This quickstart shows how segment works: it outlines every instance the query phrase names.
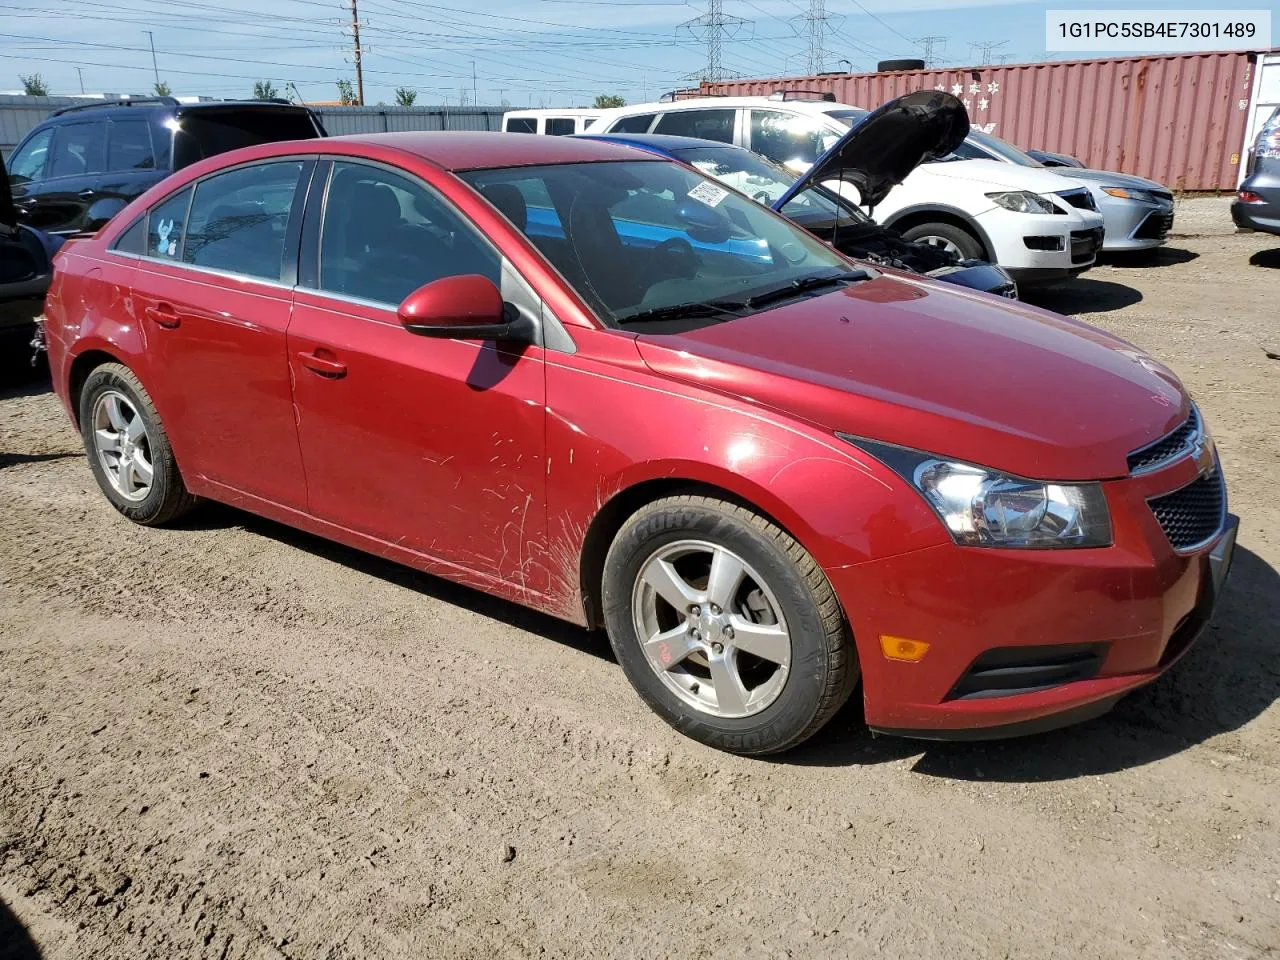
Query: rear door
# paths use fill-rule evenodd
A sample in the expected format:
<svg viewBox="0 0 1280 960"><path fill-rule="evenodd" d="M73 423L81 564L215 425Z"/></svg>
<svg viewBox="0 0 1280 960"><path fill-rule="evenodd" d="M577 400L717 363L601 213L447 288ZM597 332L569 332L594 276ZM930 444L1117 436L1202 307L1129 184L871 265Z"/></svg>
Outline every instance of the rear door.
<svg viewBox="0 0 1280 960"><path fill-rule="evenodd" d="M700 108L692 109L671 110L661 114L653 130L657 134L698 138L731 144L736 142L736 129L740 111L734 108Z"/></svg>
<svg viewBox="0 0 1280 960"><path fill-rule="evenodd" d="M86 213L95 197L105 160L107 123L105 119L87 119L55 125L43 179L29 183L20 207L27 225L50 233L69 234L83 229L87 222Z"/></svg>
<svg viewBox="0 0 1280 960"><path fill-rule="evenodd" d="M213 174L159 203L149 214L146 254L135 276L134 298L145 327L151 371L151 388L183 469L233 493L305 510L305 490L285 348L291 306L296 246L302 203L313 161L307 157L262 160Z"/></svg>

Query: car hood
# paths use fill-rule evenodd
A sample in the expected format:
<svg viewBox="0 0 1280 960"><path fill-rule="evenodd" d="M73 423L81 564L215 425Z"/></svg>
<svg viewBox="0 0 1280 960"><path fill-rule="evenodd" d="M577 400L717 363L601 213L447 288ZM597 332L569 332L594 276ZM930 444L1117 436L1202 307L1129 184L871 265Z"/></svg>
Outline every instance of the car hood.
<svg viewBox="0 0 1280 960"><path fill-rule="evenodd" d="M779 210L794 196L816 182L843 180L858 186L862 205L873 207L880 203L893 187L900 183L924 161L947 155L956 149L968 134L970 126L968 116L960 100L947 92L923 90L895 98L863 117L835 144L812 164L808 171L772 206Z"/></svg>
<svg viewBox="0 0 1280 960"><path fill-rule="evenodd" d="M1103 183L1107 185L1167 193L1171 192L1169 188L1158 182L1137 176L1109 171L1086 168L1062 168L1060 175L1067 179L1073 179L1095 183Z"/></svg>
<svg viewBox="0 0 1280 960"><path fill-rule="evenodd" d="M1025 190L1040 194L1056 193L1080 186L1069 179L1078 171L1074 169L1028 167L1006 162L983 159L957 159L924 164L914 176L919 178L924 176L982 184L993 189L1016 190Z"/></svg>
<svg viewBox="0 0 1280 960"><path fill-rule="evenodd" d="M1013 301L999 301L939 284L883 274L832 293L685 333L637 336L642 359L657 373L776 409L824 428L944 455L1040 480L1081 481L1127 476L1126 454L1174 429L1188 414L1189 401L1175 375L1131 344L1077 321Z"/></svg>

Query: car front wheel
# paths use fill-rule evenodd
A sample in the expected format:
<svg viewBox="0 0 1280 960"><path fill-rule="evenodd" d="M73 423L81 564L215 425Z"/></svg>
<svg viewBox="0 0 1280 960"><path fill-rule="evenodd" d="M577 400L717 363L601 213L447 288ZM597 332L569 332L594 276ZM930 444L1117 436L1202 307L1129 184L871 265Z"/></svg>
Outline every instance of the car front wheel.
<svg viewBox="0 0 1280 960"><path fill-rule="evenodd" d="M768 754L795 746L816 732L846 701L858 678L856 655L838 603L828 581L812 557L790 536L766 519L738 505L707 497L678 495L649 504L632 516L617 534L606 559L603 588L604 613L611 643L628 679L651 707L676 729L713 747L743 754Z"/></svg>

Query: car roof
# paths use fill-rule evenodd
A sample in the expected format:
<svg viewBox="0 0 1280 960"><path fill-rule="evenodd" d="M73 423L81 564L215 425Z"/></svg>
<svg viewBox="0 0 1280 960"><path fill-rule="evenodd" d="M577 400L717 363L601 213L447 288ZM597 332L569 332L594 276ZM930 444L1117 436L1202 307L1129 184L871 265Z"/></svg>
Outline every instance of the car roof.
<svg viewBox="0 0 1280 960"><path fill-rule="evenodd" d="M821 114L850 109L864 109L854 105L832 101L799 99L781 100L765 95L753 96L697 97L680 100L631 105L600 112L602 117L612 118L691 109L733 108L754 106L787 109L803 113Z"/></svg>
<svg viewBox="0 0 1280 960"><path fill-rule="evenodd" d="M252 147L223 156L245 159L248 151L254 156L263 157L304 151L308 153L362 155L363 147L375 152L388 149L417 156L449 171L610 161L653 161L662 159L650 153L612 143L575 137L556 137L517 133L458 131L416 131L351 135L303 141L284 141Z"/></svg>
<svg viewBox="0 0 1280 960"><path fill-rule="evenodd" d="M310 112L305 106L281 101L239 100L215 100L192 102L183 102L165 98L138 98L133 99L89 101L60 108L41 123L60 123L81 122L98 118L117 118L121 116L132 116L177 115L198 112L215 112L231 110Z"/></svg>

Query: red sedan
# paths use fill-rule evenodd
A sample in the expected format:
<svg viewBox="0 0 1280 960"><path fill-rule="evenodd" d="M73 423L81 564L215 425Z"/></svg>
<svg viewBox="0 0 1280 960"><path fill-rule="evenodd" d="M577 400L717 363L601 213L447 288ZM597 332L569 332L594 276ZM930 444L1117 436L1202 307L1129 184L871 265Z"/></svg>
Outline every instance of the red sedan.
<svg viewBox="0 0 1280 960"><path fill-rule="evenodd" d="M794 746L823 726L860 683L871 728L925 737L1009 736L1095 715L1175 662L1207 622L1230 561L1235 531L1213 442L1176 376L1129 344L1060 315L852 262L762 207L679 164L603 142L495 134L397 134L266 145L215 157L172 176L135 201L99 235L63 248L45 311L54 386L83 437L101 491L122 514L143 525L169 522L202 498L216 499L588 626L606 628L619 662L641 696L679 731L725 750L762 754Z"/></svg>

